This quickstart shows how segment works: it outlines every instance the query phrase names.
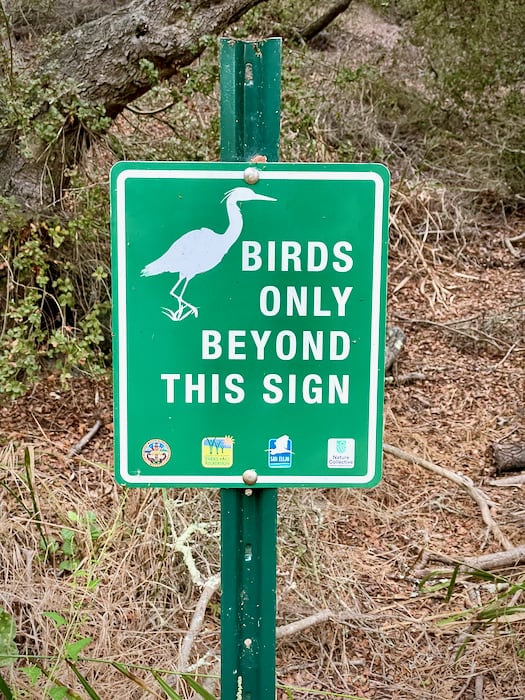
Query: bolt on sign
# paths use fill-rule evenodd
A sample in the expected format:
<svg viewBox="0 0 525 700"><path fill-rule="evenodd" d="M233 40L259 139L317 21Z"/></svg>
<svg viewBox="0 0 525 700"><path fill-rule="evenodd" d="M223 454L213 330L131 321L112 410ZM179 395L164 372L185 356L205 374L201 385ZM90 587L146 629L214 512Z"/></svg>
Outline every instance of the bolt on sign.
<svg viewBox="0 0 525 700"><path fill-rule="evenodd" d="M111 170L114 325L116 479L130 486L246 487L247 480L256 487L372 487L381 479L383 382L389 176L382 165L316 164L257 164L257 168L238 163L121 162Z"/></svg>

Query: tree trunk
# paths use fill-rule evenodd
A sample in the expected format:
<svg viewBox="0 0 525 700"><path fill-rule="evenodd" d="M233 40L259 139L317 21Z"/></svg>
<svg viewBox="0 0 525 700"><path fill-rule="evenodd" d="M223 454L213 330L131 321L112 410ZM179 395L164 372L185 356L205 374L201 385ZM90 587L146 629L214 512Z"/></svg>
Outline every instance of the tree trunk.
<svg viewBox="0 0 525 700"><path fill-rule="evenodd" d="M63 34L58 45L45 56L36 72L44 89L64 84L63 106L73 103L102 108L111 119L115 118L127 104L144 94L154 85L156 77L165 79L176 73L179 68L189 64L202 53L206 46L205 37L218 35L250 9L266 0L195 0L174 2L170 0L133 0L129 4L109 14L86 23ZM0 133L0 195L13 197L26 210L41 210L45 205L59 200L64 183L64 170L79 158L87 135L80 119L73 110L61 109L65 115L64 124L57 137L51 144L39 141L35 136L30 146L30 158L18 149L16 124ZM39 109L33 106L33 123L44 122L51 105L45 98Z"/></svg>
<svg viewBox="0 0 525 700"><path fill-rule="evenodd" d="M525 443L500 444L496 443L492 447L496 475L505 472L525 469Z"/></svg>

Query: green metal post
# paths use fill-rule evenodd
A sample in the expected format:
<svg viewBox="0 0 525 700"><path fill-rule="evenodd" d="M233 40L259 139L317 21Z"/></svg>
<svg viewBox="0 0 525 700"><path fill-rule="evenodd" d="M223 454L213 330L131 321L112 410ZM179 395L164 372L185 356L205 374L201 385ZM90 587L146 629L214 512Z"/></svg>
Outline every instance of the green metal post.
<svg viewBox="0 0 525 700"><path fill-rule="evenodd" d="M277 489L221 489L221 560L222 582L221 615L221 700L275 700L276 556L277 518ZM259 154L269 161L278 161L280 111L281 38L275 38L257 42L221 39L220 47L221 91L221 161L248 161Z"/></svg>
<svg viewBox="0 0 525 700"><path fill-rule="evenodd" d="M281 38L273 38L258 42L229 39L221 39L220 46L221 92L221 161L248 161L255 155L265 156L269 162L278 161L280 121Z"/></svg>
<svg viewBox="0 0 525 700"><path fill-rule="evenodd" d="M276 551L277 489L254 489L250 496L243 490L221 489L221 523L222 541L221 545L222 587L221 611L221 700L273 700L275 696Z"/></svg>

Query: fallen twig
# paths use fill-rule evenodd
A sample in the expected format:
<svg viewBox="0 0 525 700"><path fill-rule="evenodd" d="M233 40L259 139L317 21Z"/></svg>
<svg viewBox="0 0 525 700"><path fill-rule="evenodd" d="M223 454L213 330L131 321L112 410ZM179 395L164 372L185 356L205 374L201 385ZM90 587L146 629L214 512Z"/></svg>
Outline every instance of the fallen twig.
<svg viewBox="0 0 525 700"><path fill-rule="evenodd" d="M466 323L480 319L480 315L462 319L456 320L444 323L426 319L404 317L400 314L396 314L396 318L412 324L425 325L442 329L447 332L465 338L474 342L483 342L500 351L501 347L497 340L481 329L473 327L469 327L470 332L458 326Z"/></svg>
<svg viewBox="0 0 525 700"><path fill-rule="evenodd" d="M525 562L525 544L512 549L473 557L468 557L461 559L454 558L440 553L433 552L429 552L426 561L431 560L442 562L451 567L459 567L459 573L472 573L476 571L491 571L499 569L503 569L516 566ZM412 574L415 578L424 578L432 574L437 568L426 568L413 571ZM440 574L445 572L440 569Z"/></svg>
<svg viewBox="0 0 525 700"><path fill-rule="evenodd" d="M417 456L390 445L384 443L382 451L395 457L422 467L432 472L450 480L464 488L478 505L480 509L482 518L489 530L500 544L507 550L513 549L514 545L503 533L493 519L490 513L490 502L482 491L474 485L471 479L463 475L458 474Z"/></svg>
<svg viewBox="0 0 525 700"><path fill-rule="evenodd" d="M342 613L335 613L329 609L325 609L307 617L276 628L276 639L281 639L293 635L317 624L325 622L329 620L342 621L352 617L358 616L355 611L346 611ZM199 630L203 623L203 615L197 615L197 610L201 605L201 601L203 601L205 591L203 591L195 611L189 631L183 643L183 647L188 638L188 657L192 645ZM207 676L203 683L203 687L211 694L215 693L218 682L220 667L220 662L217 662ZM181 650L179 665L181 669L183 668L182 661L183 650ZM194 695L191 700L199 700L200 696ZM194 635L189 640L190 632L194 629ZM204 614L209 597L202 610ZM211 583L211 579L206 583Z"/></svg>
<svg viewBox="0 0 525 700"><path fill-rule="evenodd" d="M454 696L453 700L461 700L461 699L470 686L472 679L476 677L475 666L475 662L472 662L471 671L466 681L458 693Z"/></svg>
<svg viewBox="0 0 525 700"><path fill-rule="evenodd" d="M98 419L90 430L72 447L68 454L68 457L73 457L79 454L81 451L96 434L102 426L102 421Z"/></svg>
<svg viewBox="0 0 525 700"><path fill-rule="evenodd" d="M423 373L419 372L412 372L404 374L395 376L388 376L384 379L386 384L394 384L398 385L411 383L417 381L422 381L426 379L426 377Z"/></svg>
<svg viewBox="0 0 525 700"><path fill-rule="evenodd" d="M490 486L505 487L520 486L525 484L525 474L511 476L497 479L493 479L488 482Z"/></svg>
<svg viewBox="0 0 525 700"><path fill-rule="evenodd" d="M220 572L209 578L204 585L201 595L194 610L189 629L184 638L181 647L178 664L181 672L187 672L188 668L191 651L196 638L203 624L206 611L209 602L215 593L219 590L221 581Z"/></svg>
<svg viewBox="0 0 525 700"><path fill-rule="evenodd" d="M511 239L504 237L503 240L505 246L512 256L519 259L521 258L521 254L512 244Z"/></svg>
<svg viewBox="0 0 525 700"><path fill-rule="evenodd" d="M334 615L333 611L326 609L309 616L295 621L291 623L277 627L276 632L276 638L279 639L295 634L317 624L324 622L337 616Z"/></svg>
<svg viewBox="0 0 525 700"><path fill-rule="evenodd" d="M483 687L484 689L484 678L483 674L480 674L475 677L475 700L483 700L484 696Z"/></svg>

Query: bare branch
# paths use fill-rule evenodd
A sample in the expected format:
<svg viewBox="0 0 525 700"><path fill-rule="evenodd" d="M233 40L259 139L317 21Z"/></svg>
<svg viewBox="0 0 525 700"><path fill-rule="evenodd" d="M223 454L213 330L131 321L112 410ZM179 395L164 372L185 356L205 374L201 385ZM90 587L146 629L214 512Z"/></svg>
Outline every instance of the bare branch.
<svg viewBox="0 0 525 700"><path fill-rule="evenodd" d="M476 571L489 571L506 569L517 566L525 562L525 544L512 549L473 557L468 557L460 559L451 557L433 552L428 553L428 560L432 560L442 562L448 566L453 567L459 566L459 573L473 573ZM432 574L436 570L431 568L427 567L423 569L414 570L412 574L415 578L423 578ZM442 568L438 572L442 574Z"/></svg>
<svg viewBox="0 0 525 700"><path fill-rule="evenodd" d="M102 420L97 420L91 429L71 448L68 454L68 457L73 457L79 454L81 451L96 434L102 425Z"/></svg>
<svg viewBox="0 0 525 700"><path fill-rule="evenodd" d="M525 484L525 475L521 474L521 475L512 476L503 478L490 480L489 483L491 486L506 487L510 487L521 486Z"/></svg>
<svg viewBox="0 0 525 700"><path fill-rule="evenodd" d="M219 590L221 581L220 574L216 574L207 580L204 586L200 597L195 608L190 625L190 627L183 640L180 652L178 665L181 672L188 671L189 662L192 648L196 638L203 624L207 607L214 594Z"/></svg>
<svg viewBox="0 0 525 700"><path fill-rule="evenodd" d="M490 503L484 493L472 483L471 479L463 475L458 474L417 456L390 445L384 443L382 451L397 458L422 467L432 472L450 480L464 488L467 492L479 506L483 520L497 541L507 550L511 550L515 547L500 529L491 516L489 507Z"/></svg>
<svg viewBox="0 0 525 700"><path fill-rule="evenodd" d="M348 8L352 0L337 0L321 17L308 24L305 28L300 31L300 35L304 40L308 42L321 32L341 14Z"/></svg>

